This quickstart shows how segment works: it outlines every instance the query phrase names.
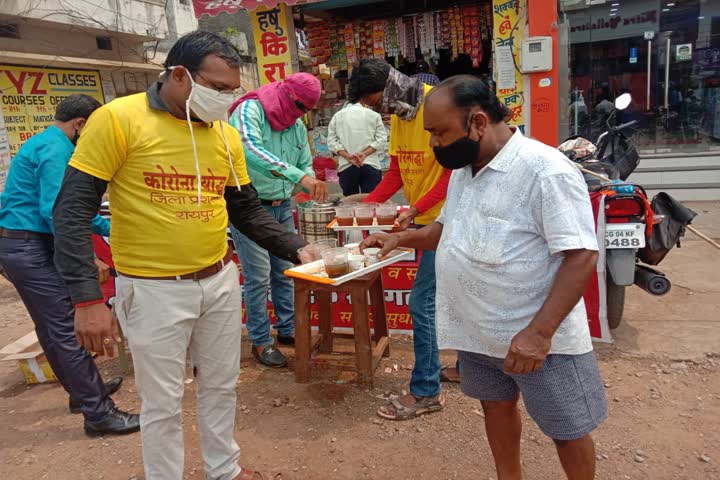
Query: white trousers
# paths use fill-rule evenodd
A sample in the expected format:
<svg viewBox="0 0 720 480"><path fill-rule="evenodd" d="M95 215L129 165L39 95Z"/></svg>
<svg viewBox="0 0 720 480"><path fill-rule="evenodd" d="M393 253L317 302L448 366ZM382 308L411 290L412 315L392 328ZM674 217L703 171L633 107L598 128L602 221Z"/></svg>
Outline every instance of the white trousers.
<svg viewBox="0 0 720 480"><path fill-rule="evenodd" d="M136 279L119 276L116 283L116 313L131 350L139 394L142 402L140 418L144 465L146 480L183 480L184 454L182 404L188 347L194 365L197 369L197 389L198 419L206 480L231 480L240 473L239 461L240 450L234 438L234 428L236 404L236 387L240 366L241 320L241 297L238 268L231 262L220 273L202 280L158 280Z"/></svg>

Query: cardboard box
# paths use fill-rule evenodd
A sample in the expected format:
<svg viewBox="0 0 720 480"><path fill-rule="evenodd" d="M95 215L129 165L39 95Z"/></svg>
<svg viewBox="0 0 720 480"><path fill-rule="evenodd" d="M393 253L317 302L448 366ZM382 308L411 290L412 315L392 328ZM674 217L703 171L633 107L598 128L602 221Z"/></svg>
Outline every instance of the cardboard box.
<svg viewBox="0 0 720 480"><path fill-rule="evenodd" d="M323 81L323 87L325 94L338 93L340 88L339 83L337 80L332 79L328 79Z"/></svg>
<svg viewBox="0 0 720 480"><path fill-rule="evenodd" d="M33 331L0 350L0 361L16 361L21 369L27 384L49 383L58 381L44 354L43 350L40 346L35 332Z"/></svg>

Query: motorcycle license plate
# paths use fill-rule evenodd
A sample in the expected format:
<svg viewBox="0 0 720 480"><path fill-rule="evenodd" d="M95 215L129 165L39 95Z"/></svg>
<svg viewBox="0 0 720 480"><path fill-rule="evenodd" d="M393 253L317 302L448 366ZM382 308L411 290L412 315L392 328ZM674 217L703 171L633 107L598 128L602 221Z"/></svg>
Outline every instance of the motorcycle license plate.
<svg viewBox="0 0 720 480"><path fill-rule="evenodd" d="M605 236L605 249L637 249L645 247L645 224L641 223L629 223L627 224L607 224Z"/></svg>

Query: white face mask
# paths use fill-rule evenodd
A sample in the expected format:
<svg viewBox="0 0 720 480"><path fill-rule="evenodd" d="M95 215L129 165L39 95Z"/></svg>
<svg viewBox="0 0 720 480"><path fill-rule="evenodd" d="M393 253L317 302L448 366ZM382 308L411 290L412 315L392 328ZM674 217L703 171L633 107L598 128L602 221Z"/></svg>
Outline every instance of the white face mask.
<svg viewBox="0 0 720 480"><path fill-rule="evenodd" d="M191 110L201 120L206 123L210 123L221 120L227 121L229 111L236 98L235 92L219 92L213 89L197 84L185 67L170 67L170 71L175 68L185 69L192 84L191 92L186 102L186 117L190 132L196 169L197 191L197 206L201 206L201 173L193 125L191 119ZM231 172L238 188L241 187L235 171L227 140L224 131L223 123L219 124L225 146Z"/></svg>
<svg viewBox="0 0 720 480"><path fill-rule="evenodd" d="M210 123L221 120L226 122L228 118L228 112L235 100L235 94L231 92L220 92L196 83L188 71L188 77L193 85L189 96L186 102L186 106L201 120L206 123Z"/></svg>

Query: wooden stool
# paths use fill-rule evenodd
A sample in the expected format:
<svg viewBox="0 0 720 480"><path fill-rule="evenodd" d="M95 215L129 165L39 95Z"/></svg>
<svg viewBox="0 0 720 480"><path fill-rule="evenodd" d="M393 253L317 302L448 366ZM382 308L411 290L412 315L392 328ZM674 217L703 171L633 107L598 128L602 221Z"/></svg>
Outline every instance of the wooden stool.
<svg viewBox="0 0 720 480"><path fill-rule="evenodd" d="M295 288L295 377L297 383L306 383L310 380L311 357L314 352L332 353L334 336L332 331L331 306L331 292L349 292L352 303L352 319L353 323L357 377L360 384L373 386L374 372L382 356L390 356L388 330L385 309L381 269L337 286L320 284L315 282L294 278ZM310 293L314 292L319 309L319 334L313 338L311 334ZM374 324L374 334L371 340L369 320L368 292L372 303Z"/></svg>

